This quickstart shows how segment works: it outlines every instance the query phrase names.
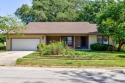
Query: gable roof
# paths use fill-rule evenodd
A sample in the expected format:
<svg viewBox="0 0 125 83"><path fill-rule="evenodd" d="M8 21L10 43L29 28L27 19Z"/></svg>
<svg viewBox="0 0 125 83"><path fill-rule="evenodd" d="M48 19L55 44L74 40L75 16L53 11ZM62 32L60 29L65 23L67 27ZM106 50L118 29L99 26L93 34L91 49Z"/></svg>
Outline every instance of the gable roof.
<svg viewBox="0 0 125 83"><path fill-rule="evenodd" d="M97 34L97 28L96 24L91 24L88 22L31 22L27 25L27 29L22 32L25 34Z"/></svg>

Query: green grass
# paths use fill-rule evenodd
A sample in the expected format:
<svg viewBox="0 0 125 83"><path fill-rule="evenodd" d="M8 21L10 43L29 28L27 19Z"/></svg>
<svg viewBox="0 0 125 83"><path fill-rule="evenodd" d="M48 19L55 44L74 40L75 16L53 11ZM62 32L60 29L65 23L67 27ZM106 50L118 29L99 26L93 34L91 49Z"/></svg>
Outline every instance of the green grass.
<svg viewBox="0 0 125 83"><path fill-rule="evenodd" d="M82 52L83 53L84 52L84 55L79 55L65 56L57 56L59 55L55 56L51 55L52 56L46 55L41 55L40 57L39 52L36 52L28 55L22 58L26 58L39 59L63 59L78 60L118 60L125 59L125 53L123 52L105 52L93 51L76 51L78 52Z"/></svg>
<svg viewBox="0 0 125 83"><path fill-rule="evenodd" d="M17 65L25 65L32 66L36 66L36 65L41 67L44 66L50 67L53 66L73 66L77 67L90 66L95 66L108 67L106 66L114 67L119 66L120 67L124 67L125 65L125 61L123 60L60 60L54 59L56 60L51 60L37 59L39 60L35 59L37 60L33 59L18 59L17 61Z"/></svg>
<svg viewBox="0 0 125 83"><path fill-rule="evenodd" d="M67 66L65 67L70 66L80 67L87 66L97 66L110 67L108 66L113 67L125 67L125 52L107 52L91 51L76 51L82 53L83 53L83 55L79 55L65 56L56 56L50 55L52 56L46 55L39 55L39 52L36 52L28 55L24 57L17 60L16 64L19 65L37 66L35 65L40 66L42 66L40 67L45 66L49 67L52 66Z"/></svg>

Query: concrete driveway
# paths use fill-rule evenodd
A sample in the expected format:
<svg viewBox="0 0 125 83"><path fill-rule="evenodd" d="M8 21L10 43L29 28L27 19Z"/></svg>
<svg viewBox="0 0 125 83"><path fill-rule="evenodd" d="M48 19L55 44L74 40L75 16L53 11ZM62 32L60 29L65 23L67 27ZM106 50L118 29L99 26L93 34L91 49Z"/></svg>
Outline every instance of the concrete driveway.
<svg viewBox="0 0 125 83"><path fill-rule="evenodd" d="M125 83L125 70L113 70L97 69L82 69L60 68L36 68L14 67L0 67L0 83Z"/></svg>
<svg viewBox="0 0 125 83"><path fill-rule="evenodd" d="M34 52L35 51L7 51L5 52L0 52L0 66L14 66L16 62L16 61L18 58L22 58L22 57Z"/></svg>

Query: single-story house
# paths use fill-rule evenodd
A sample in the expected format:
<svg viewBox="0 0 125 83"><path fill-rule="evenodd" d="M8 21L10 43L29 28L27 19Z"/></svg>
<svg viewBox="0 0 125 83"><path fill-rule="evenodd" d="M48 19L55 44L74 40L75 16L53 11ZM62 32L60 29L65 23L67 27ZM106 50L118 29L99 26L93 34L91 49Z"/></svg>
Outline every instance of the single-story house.
<svg viewBox="0 0 125 83"><path fill-rule="evenodd" d="M70 46L76 49L91 49L90 46L91 44L96 43L112 44L111 39L110 37L106 36L104 36L98 33L96 24L91 24L88 22L31 22L27 25L27 29L23 31L23 35L21 36L17 36L16 34L12 33L9 34L9 39L6 40L6 48L7 50L20 51L33 50L37 50L37 46L39 43L48 44L51 42L49 41L58 41L62 40L66 42L68 46Z"/></svg>

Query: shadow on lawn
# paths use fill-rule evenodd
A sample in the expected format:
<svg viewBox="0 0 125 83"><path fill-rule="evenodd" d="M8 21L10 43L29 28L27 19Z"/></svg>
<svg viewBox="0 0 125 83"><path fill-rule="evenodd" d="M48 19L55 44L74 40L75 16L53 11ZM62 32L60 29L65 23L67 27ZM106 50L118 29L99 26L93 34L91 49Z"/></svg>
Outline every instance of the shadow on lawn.
<svg viewBox="0 0 125 83"><path fill-rule="evenodd" d="M91 53L113 53L114 54L125 53L125 51L119 51L121 52L115 51L101 51L89 50L75 50L80 52L84 52L88 53L86 52Z"/></svg>
<svg viewBox="0 0 125 83"><path fill-rule="evenodd" d="M118 57L123 58L125 58L125 55L118 55Z"/></svg>

